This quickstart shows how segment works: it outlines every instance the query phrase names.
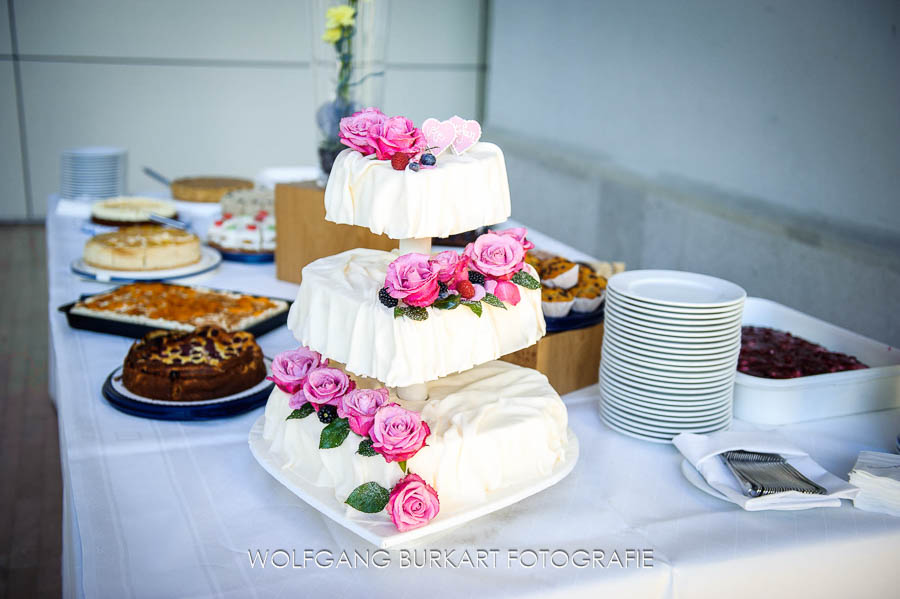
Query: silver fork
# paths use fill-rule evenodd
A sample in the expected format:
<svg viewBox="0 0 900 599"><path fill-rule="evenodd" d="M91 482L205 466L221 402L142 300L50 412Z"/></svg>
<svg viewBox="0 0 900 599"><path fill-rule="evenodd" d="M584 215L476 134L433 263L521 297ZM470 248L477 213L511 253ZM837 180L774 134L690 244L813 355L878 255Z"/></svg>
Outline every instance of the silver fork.
<svg viewBox="0 0 900 599"><path fill-rule="evenodd" d="M827 490L810 480L788 463L783 456L777 454L736 450L719 454L722 460L739 482L745 495L755 497L789 491L795 491L808 494L826 494Z"/></svg>

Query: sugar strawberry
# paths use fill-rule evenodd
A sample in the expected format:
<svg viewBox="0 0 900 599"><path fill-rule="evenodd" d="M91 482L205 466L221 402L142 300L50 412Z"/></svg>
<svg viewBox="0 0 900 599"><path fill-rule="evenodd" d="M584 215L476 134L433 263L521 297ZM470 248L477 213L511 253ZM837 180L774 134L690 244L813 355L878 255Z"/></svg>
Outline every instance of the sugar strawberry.
<svg viewBox="0 0 900 599"><path fill-rule="evenodd" d="M475 289L472 283L466 280L457 283L457 289L463 299L471 299L475 294Z"/></svg>
<svg viewBox="0 0 900 599"><path fill-rule="evenodd" d="M397 153L392 156L391 160L391 164L394 169L400 171L405 170L410 160L409 155L402 153Z"/></svg>

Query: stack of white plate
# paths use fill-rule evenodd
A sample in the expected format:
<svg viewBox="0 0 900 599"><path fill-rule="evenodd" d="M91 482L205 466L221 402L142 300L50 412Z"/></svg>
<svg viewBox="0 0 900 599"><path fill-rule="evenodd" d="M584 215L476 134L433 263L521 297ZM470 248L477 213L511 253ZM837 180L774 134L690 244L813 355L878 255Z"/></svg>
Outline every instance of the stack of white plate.
<svg viewBox="0 0 900 599"><path fill-rule="evenodd" d="M123 195L125 191L126 159L126 149L110 147L82 147L64 151L61 156L61 171L60 192L62 197L68 199L87 199L113 197Z"/></svg>
<svg viewBox="0 0 900 599"><path fill-rule="evenodd" d="M600 369L601 417L610 427L627 435L658 442L668 442L680 432L704 433L725 429L730 425L732 416L733 388L740 346L742 313L746 292L735 284L709 276L678 271L644 270L619 273L608 280L606 299L604 337Z"/></svg>

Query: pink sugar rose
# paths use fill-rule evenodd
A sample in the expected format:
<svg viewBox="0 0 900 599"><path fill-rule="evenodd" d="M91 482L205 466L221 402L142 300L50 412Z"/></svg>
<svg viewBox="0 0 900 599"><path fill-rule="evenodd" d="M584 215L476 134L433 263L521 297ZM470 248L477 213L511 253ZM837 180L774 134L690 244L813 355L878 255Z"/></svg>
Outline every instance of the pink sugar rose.
<svg viewBox="0 0 900 599"><path fill-rule="evenodd" d="M395 403L390 403L382 406L376 411L374 421L369 433L372 443L372 448L383 456L387 462L399 462L408 460L424 445L427 438L430 433L430 429L417 412L408 410Z"/></svg>
<svg viewBox="0 0 900 599"><path fill-rule="evenodd" d="M407 305L422 307L431 305L437 298L439 293L438 278L438 272L428 256L417 253L411 253L400 256L388 266L385 283L387 289L390 296L404 301Z"/></svg>
<svg viewBox="0 0 900 599"><path fill-rule="evenodd" d="M375 124L383 123L387 118L379 109L370 107L341 119L339 127L340 131L339 136L341 142L351 148L358 151L364 155L369 155L375 152L375 148L371 144L368 136L370 128Z"/></svg>
<svg viewBox="0 0 900 599"><path fill-rule="evenodd" d="M491 293L503 302L508 303L514 306L518 304L521 298L519 290L517 285L509 281L495 280L487 280L485 284L486 293Z"/></svg>
<svg viewBox="0 0 900 599"><path fill-rule="evenodd" d="M342 397L354 389L355 385L344 372L335 368L323 367L314 369L308 374L302 388L302 395L305 400L312 404L316 412L323 405L331 405L338 406Z"/></svg>
<svg viewBox="0 0 900 599"><path fill-rule="evenodd" d="M523 268L525 251L522 242L512 235L501 235L494 233L487 233L478 237L474 242L467 245L463 254L468 258L471 268L489 277L499 279L508 280L517 272Z"/></svg>
<svg viewBox="0 0 900 599"><path fill-rule="evenodd" d="M392 488L387 506L388 514L398 530L402 532L421 527L436 517L440 509L439 499L436 491L419 476L411 473L402 479Z"/></svg>
<svg viewBox="0 0 900 599"><path fill-rule="evenodd" d="M364 437L368 436L373 425L376 411L389 400L389 393L387 388L371 389L363 389L357 388L344 395L337 407L337 412L339 417L348 419L351 430L357 434Z"/></svg>
<svg viewBox="0 0 900 599"><path fill-rule="evenodd" d="M474 296L469 301L479 301L483 299L486 294L486 290L484 286L479 284L473 284L473 289L474 287L475 292Z"/></svg>
<svg viewBox="0 0 900 599"><path fill-rule="evenodd" d="M396 116L387 119L380 123L375 123L368 129L368 144L375 150L377 160L390 160L394 154L403 153L412 156L422 151L427 146L424 137L420 130L406 117Z"/></svg>
<svg viewBox="0 0 900 599"><path fill-rule="evenodd" d="M437 274L438 281L447 283L454 287L457 279L465 269L467 261L457 251L448 250L439 253L432 257L432 262Z"/></svg>
<svg viewBox="0 0 900 599"><path fill-rule="evenodd" d="M506 235L511 236L521 242L525 251L531 250L535 247L533 243L526 239L527 229L523 227L515 227L517 228L512 228L500 230L489 230L490 233L494 233L498 235Z"/></svg>
<svg viewBox="0 0 900 599"><path fill-rule="evenodd" d="M272 375L265 378L274 382L279 389L289 394L294 394L302 387L307 375L312 369L327 365L328 361L317 352L305 347L278 353L272 363Z"/></svg>

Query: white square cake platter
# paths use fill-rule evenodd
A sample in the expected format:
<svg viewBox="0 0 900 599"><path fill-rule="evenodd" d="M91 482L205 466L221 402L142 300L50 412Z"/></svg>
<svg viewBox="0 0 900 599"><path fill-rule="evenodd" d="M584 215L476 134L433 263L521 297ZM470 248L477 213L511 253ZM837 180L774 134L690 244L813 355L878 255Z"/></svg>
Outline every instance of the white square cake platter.
<svg viewBox="0 0 900 599"><path fill-rule="evenodd" d="M834 351L854 356L870 367L865 369L822 374L789 379L767 379L738 372L735 380L734 403L735 418L763 425L777 425L900 407L900 350L889 345L863 336L767 299L748 296L745 305L742 325L768 327L788 332Z"/></svg>
<svg viewBox="0 0 900 599"><path fill-rule="evenodd" d="M579 442L573 431L568 428L568 445L563 460L559 462L547 477L488 493L487 500L476 505L462 506L452 510L442 510L436 518L423 527L404 532L398 531L390 520L382 518L368 521L363 518L369 515L360 513L360 519L351 519L346 514L347 506L336 499L332 488L315 486L299 475L284 468L283 460L269 451L268 443L263 437L265 415L261 415L251 429L249 436L249 444L251 452L260 465L279 482L300 498L324 515L380 548L387 549L403 545L437 533L445 531L518 502L559 482L573 470L579 455Z"/></svg>

